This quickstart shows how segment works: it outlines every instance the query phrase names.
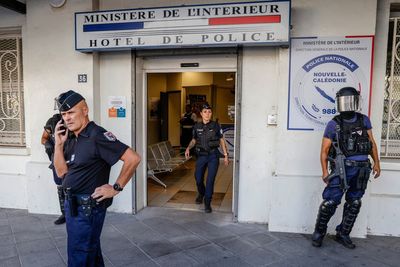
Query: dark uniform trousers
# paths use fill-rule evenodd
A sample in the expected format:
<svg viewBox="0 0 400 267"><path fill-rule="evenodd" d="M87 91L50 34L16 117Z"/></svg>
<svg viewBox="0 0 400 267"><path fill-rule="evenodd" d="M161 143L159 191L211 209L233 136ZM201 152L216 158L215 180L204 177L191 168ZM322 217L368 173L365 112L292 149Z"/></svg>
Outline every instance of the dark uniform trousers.
<svg viewBox="0 0 400 267"><path fill-rule="evenodd" d="M196 182L199 195L204 195L205 199L211 200L213 194L214 188L214 183L217 172L219 165L219 153L211 153L207 155L199 155L196 162L195 175ZM204 175L207 168L208 168L208 173L207 177L206 186L204 184Z"/></svg>
<svg viewBox="0 0 400 267"><path fill-rule="evenodd" d="M86 216L83 211L82 206L78 206L78 213L76 217L71 217L70 208L70 203L65 200L65 213L68 237L68 267L91 267L104 266L104 262L100 245L100 237L106 214L106 207L103 205L93 207L90 215Z"/></svg>
<svg viewBox="0 0 400 267"><path fill-rule="evenodd" d="M346 192L345 199L347 202L362 198L365 192L365 189L357 189L357 182L359 174L361 167L346 166L346 175L347 181L349 188ZM344 194L343 190L340 187L340 180L339 176L332 178L330 182L323 191L322 196L324 200L331 200L335 202L335 204L339 205ZM342 225L338 225L335 230L340 230Z"/></svg>

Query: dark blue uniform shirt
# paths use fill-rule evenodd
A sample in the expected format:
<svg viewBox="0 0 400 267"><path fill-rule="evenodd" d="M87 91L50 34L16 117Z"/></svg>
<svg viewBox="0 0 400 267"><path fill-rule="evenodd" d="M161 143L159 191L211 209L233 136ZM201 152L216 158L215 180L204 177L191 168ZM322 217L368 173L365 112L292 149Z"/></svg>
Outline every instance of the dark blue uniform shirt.
<svg viewBox="0 0 400 267"><path fill-rule="evenodd" d="M65 144L65 158L68 167L68 171L63 180L63 188L71 188L71 191L76 194L92 194L97 187L108 184L111 166L115 164L119 160L126 150L128 146L117 140L112 133L97 125L93 122L89 122L85 129L76 137L67 140Z"/></svg>

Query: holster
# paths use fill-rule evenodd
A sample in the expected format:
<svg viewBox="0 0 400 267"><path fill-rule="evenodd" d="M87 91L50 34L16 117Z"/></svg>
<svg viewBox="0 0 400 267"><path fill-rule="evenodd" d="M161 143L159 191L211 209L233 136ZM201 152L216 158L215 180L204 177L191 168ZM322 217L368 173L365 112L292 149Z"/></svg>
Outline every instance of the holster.
<svg viewBox="0 0 400 267"><path fill-rule="evenodd" d="M359 190L365 190L367 187L371 171L372 171L371 164L369 161L346 161L345 165L353 167L357 167L359 168L359 172L357 178L356 185L356 189Z"/></svg>
<svg viewBox="0 0 400 267"><path fill-rule="evenodd" d="M65 191L66 202L67 201L69 205L69 215L72 217L76 217L78 214L78 206L76 198L72 193L70 188L67 188Z"/></svg>
<svg viewBox="0 0 400 267"><path fill-rule="evenodd" d="M72 194L67 188L66 193L66 198L68 202L69 200L70 210L70 217L74 217L78 216L78 207L81 206L82 208L83 214L88 217L92 214L92 211L94 207L99 207L108 208L112 203L112 198L103 200L104 201L98 202L92 198L90 194Z"/></svg>

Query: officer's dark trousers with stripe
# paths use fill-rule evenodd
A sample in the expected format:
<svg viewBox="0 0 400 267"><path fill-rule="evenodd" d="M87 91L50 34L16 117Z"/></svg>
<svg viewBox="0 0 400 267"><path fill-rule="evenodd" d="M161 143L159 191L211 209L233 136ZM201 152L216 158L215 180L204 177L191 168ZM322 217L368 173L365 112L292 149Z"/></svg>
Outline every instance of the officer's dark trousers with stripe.
<svg viewBox="0 0 400 267"><path fill-rule="evenodd" d="M70 211L69 202L65 200L65 212L68 240L68 267L93 267L104 266L104 263L100 243L100 237L106 213L106 208L102 206L97 207L93 207L90 217L85 215L82 210L82 206L78 206L78 214L75 218L70 216Z"/></svg>
<svg viewBox="0 0 400 267"><path fill-rule="evenodd" d="M207 200L211 200L213 195L215 178L218 170L219 164L219 153L212 153L208 155L202 155L198 156L196 163L195 174L196 183L199 194L203 196ZM207 168L208 172L206 183L204 186L204 175Z"/></svg>

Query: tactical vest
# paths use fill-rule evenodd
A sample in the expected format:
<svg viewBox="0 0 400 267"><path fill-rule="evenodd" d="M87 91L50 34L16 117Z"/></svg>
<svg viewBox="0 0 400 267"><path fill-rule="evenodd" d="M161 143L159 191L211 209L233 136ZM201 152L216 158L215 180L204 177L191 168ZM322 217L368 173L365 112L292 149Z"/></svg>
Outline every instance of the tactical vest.
<svg viewBox="0 0 400 267"><path fill-rule="evenodd" d="M185 113L182 119L181 120L181 125L184 126L191 126L195 124L195 123L191 117L192 117L192 113L191 112L189 113Z"/></svg>
<svg viewBox="0 0 400 267"><path fill-rule="evenodd" d="M342 117L339 114L332 119L340 126L339 140L340 148L345 156L348 157L358 155L367 155L371 153L372 147L372 143L369 139L366 126L364 124L364 115L357 113L356 114L357 119L353 122L344 122ZM335 159L336 154L335 150L332 145L328 154ZM333 140L336 141L336 134Z"/></svg>
<svg viewBox="0 0 400 267"><path fill-rule="evenodd" d="M199 155L205 154L209 154L215 151L219 147L220 143L220 142L217 131L218 131L217 123L213 121L212 121L207 124L199 123L197 123L194 127L195 132L196 130L196 153Z"/></svg>

